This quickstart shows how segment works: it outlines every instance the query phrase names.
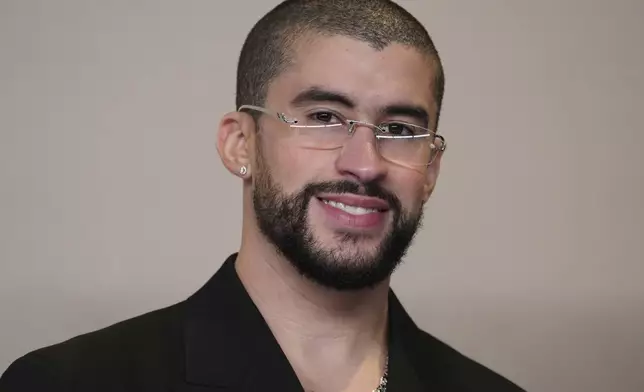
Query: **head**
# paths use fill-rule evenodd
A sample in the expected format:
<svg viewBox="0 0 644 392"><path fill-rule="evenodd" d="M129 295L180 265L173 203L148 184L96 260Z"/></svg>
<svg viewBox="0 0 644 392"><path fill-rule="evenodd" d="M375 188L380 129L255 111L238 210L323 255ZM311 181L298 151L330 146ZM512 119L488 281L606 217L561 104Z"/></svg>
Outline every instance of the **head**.
<svg viewBox="0 0 644 392"><path fill-rule="evenodd" d="M246 204L254 229L304 276L321 285L340 290L355 290L371 287L387 279L402 260L422 222L423 208L434 188L438 175L442 151L432 154L432 159L422 164L394 151L409 151L412 142L384 138L382 130L437 129L444 88L444 78L440 58L426 30L413 16L389 0L287 0L269 12L251 30L242 49L238 65L236 106L253 105L267 110L242 110L227 114L221 122L218 146L223 162L229 170L244 179ZM357 120L340 142L325 142L325 137L344 127L300 128L300 125L347 125L346 119ZM429 152L435 138L429 137L413 146ZM283 119L270 114L285 113ZM287 122L297 118L297 124Z"/></svg>

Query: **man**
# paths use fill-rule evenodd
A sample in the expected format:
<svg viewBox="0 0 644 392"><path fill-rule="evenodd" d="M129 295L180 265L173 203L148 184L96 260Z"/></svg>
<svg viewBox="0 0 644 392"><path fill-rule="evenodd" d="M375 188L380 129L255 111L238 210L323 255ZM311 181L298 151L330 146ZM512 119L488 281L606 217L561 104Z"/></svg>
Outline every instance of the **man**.
<svg viewBox="0 0 644 392"><path fill-rule="evenodd" d="M288 0L272 10L252 28L241 52L237 80L237 111L225 115L220 124L217 149L226 168L243 181L243 228L241 249L230 257L206 285L186 301L32 353L14 362L0 380L0 391L382 391L520 391L519 387L418 329L389 288L389 278L402 259L421 222L423 208L434 188L446 142L436 131L444 87L442 64L429 36L418 21L390 0Z"/></svg>

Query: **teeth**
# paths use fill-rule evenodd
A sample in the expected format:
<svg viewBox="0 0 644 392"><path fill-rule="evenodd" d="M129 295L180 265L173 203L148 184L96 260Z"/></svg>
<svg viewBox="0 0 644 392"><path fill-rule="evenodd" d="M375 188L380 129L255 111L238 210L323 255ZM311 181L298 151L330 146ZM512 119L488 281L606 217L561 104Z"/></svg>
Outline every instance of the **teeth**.
<svg viewBox="0 0 644 392"><path fill-rule="evenodd" d="M334 207L351 214L356 215L363 215L375 212L378 212L378 210L373 208L365 208L356 206L346 205L342 203L329 200L322 200L324 203Z"/></svg>

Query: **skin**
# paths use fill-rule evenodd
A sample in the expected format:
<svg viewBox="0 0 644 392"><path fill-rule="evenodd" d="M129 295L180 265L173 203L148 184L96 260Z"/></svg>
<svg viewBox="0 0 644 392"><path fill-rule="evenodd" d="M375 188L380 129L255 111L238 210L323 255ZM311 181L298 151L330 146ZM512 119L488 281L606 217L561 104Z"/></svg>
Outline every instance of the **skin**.
<svg viewBox="0 0 644 392"><path fill-rule="evenodd" d="M274 180L289 194L297 192L309 182L349 180L359 182L377 180L384 188L397 196L405 210L416 212L423 208L435 186L439 171L441 155L427 168L411 169L382 159L376 149L376 140L370 128L360 127L341 150L312 150L299 147L289 127L267 116L260 118L262 137L258 137L252 117L248 113L231 112L221 119L217 146L223 163L230 173L243 179L243 218L242 241L236 266L240 278L268 324L306 390L325 391L369 391L377 386L386 358L386 316L389 279L385 279L374 287L362 290L340 291L329 289L302 277L260 232L253 209L254 168L258 168L257 143L261 143L263 166L270 168ZM403 104L421 107L435 120L437 108L432 92L434 71L430 61L416 50L394 43L379 52L366 43L346 37L312 35L295 47L294 63L270 83L264 107L289 114L308 109L323 108L339 110L349 118L375 123L393 119L410 120L406 116L382 117L379 110L388 105ZM309 205L308 221L322 247L338 247L337 227L327 221L318 200ZM342 93L351 99L355 106L350 109L336 102L317 103L295 108L290 101L301 92L314 86ZM391 227L391 216L384 227L342 247L348 255L360 252L372 253ZM244 176L239 173L243 165L249 170Z"/></svg>

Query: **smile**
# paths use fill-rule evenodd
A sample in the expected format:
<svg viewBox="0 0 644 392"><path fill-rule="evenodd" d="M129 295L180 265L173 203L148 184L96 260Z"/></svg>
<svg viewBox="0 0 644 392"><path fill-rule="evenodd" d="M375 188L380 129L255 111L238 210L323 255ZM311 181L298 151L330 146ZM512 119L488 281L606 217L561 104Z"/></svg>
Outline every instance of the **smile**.
<svg viewBox="0 0 644 392"><path fill-rule="evenodd" d="M350 214L355 215L365 215L371 213L376 213L381 211L375 208L367 208L358 206L348 205L340 202L329 200L319 199L324 203L338 209Z"/></svg>
<svg viewBox="0 0 644 392"><path fill-rule="evenodd" d="M364 234L365 230L375 232L383 229L386 222L390 207L388 203L382 199L377 198L345 193L346 194L329 194L317 195L316 199L320 202L325 219L326 224L335 230L345 231L360 231Z"/></svg>
<svg viewBox="0 0 644 392"><path fill-rule="evenodd" d="M385 201L379 198L369 197L351 194L323 194L316 197L325 205L354 216L360 216L372 214L380 214L389 210L389 204Z"/></svg>

